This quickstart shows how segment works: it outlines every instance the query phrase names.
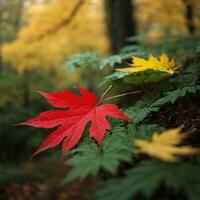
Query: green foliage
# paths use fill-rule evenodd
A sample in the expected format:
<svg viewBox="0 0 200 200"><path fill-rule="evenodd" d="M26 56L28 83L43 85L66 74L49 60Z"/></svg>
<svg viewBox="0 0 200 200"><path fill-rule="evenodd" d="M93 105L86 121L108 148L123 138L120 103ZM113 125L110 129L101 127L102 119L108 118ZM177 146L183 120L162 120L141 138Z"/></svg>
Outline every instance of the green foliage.
<svg viewBox="0 0 200 200"><path fill-rule="evenodd" d="M72 59L71 65L73 69L81 65L86 67L90 62L96 67L102 69L107 66L113 68L123 65L121 64L132 56L138 56L147 57L151 54L155 55L159 55L164 52L174 56L178 63L183 63L182 71L170 77L166 77L161 81L157 82L161 78L162 74L154 73L151 70L141 74L130 75L126 72L115 72L106 77L102 83L115 83L120 85L122 79L126 83L143 84L143 87L151 88L148 92L142 96L136 101L131 103L125 110L126 115L133 119L133 123L126 125L119 124L118 120L112 122L113 130L107 134L103 141L103 145L101 149L92 139L84 138L80 144L67 155L66 164L72 167L63 182L68 183L76 179L82 180L89 176L94 176L98 174L102 171L111 175L110 177L117 176L124 174L123 178L111 180L104 184L94 197L99 200L127 200L140 193L146 198L150 198L159 188L164 186L167 192L172 191L171 193L177 195L184 194L188 199L197 200L199 193L199 184L200 179L196 178L194 174L199 173L199 164L194 165L191 158L189 163L181 162L175 163L166 163L156 160L145 160L145 158L138 156L136 147L133 143L133 139L141 139L150 140L154 132L160 132L165 130L158 124L153 124L147 117L156 112L160 112L161 107L169 106L187 95L196 94L200 91L198 70L199 57L195 56L196 50L192 45L200 41L199 37L191 38L181 38L182 43L180 45L180 39L176 39L173 43L164 43L149 45L131 45L122 49L121 53L104 59L95 58L89 55L80 55ZM187 64L187 59L192 59L185 57L186 48L191 54L195 61L190 65ZM131 169L125 174L126 168L124 164L128 164ZM194 186L190 191L187 184ZM148 87L151 82L155 83Z"/></svg>
<svg viewBox="0 0 200 200"><path fill-rule="evenodd" d="M155 107L151 106L151 103L150 105L149 100L143 100L136 102L136 104L134 106L130 106L129 108L125 110L125 112L129 117L133 119L135 123L138 123L144 120L151 112L155 112L159 110L159 107Z"/></svg>
<svg viewBox="0 0 200 200"><path fill-rule="evenodd" d="M66 68L71 71L73 71L77 68L81 68L80 67L93 65L97 61L97 57L95 53L91 52L84 52L86 53L75 54L71 56L65 64Z"/></svg>
<svg viewBox="0 0 200 200"><path fill-rule="evenodd" d="M160 98L156 100L153 100L150 98L143 99L139 101L137 101L135 105L130 107L129 108L125 110L125 113L137 123L138 123L144 120L149 114L153 112L157 112L160 108L162 106L167 103L172 103L172 104L179 98L184 96L189 93L195 93L199 91L200 91L200 86L198 85L190 85L192 86L188 86L178 89L168 92L164 93L164 95Z"/></svg>
<svg viewBox="0 0 200 200"><path fill-rule="evenodd" d="M133 56L134 53L134 56L145 56L146 54L144 50L144 47L140 45L132 45L130 46L126 46L121 49L121 53L130 53L131 52Z"/></svg>
<svg viewBox="0 0 200 200"><path fill-rule="evenodd" d="M130 124L132 125L128 125L127 130L132 136L132 140L135 139L142 139L149 140L154 132L160 132L164 130L164 128L157 124L147 124L145 125L137 126Z"/></svg>
<svg viewBox="0 0 200 200"><path fill-rule="evenodd" d="M125 83L137 85L140 84L144 84L149 83L156 82L166 77L166 73L160 72L156 72L152 70L146 70L145 72L133 74L126 76L125 76L123 80Z"/></svg>
<svg viewBox="0 0 200 200"><path fill-rule="evenodd" d="M186 56L186 51L188 55L191 54L195 54L197 50L196 47L200 45L200 36L198 35L194 36L190 35L187 36L185 36L174 38L168 38L165 40L163 40L159 43L153 45L147 46L146 51L148 53L152 53L152 54L164 51L173 56L177 59L178 57L182 59Z"/></svg>
<svg viewBox="0 0 200 200"><path fill-rule="evenodd" d="M31 128L24 128L26 127L20 128L14 127L13 124L35 115L37 114L37 112L36 108L20 108L16 109L16 108L10 112L6 112L8 113L2 112L0 115L1 120L0 123L1 128L0 133L0 147L1 151L0 158L0 162L13 163L18 162L24 159L28 159L33 151L34 151L39 144L42 138L42 132L41 130L37 131Z"/></svg>
<svg viewBox="0 0 200 200"><path fill-rule="evenodd" d="M117 125L113 130L112 133L108 134L104 140L102 149L100 149L96 143L91 139L86 139L75 149L71 151L69 157L66 162L66 164L72 166L71 171L67 175L63 182L69 182L73 180L78 178L82 180L83 179L90 175L94 175L98 173L100 169L102 169L112 174L116 173L119 167L121 162L125 162L130 163L132 162L135 150L133 144L133 139L137 139L141 138L145 139L150 138L152 133L155 131L159 131L164 130L159 126L154 124L146 125L140 127L136 127L132 124L130 124L126 127L121 126Z"/></svg>
<svg viewBox="0 0 200 200"><path fill-rule="evenodd" d="M200 64L198 63L194 63L194 64L190 66L187 70L187 72L194 73L200 73Z"/></svg>
<svg viewBox="0 0 200 200"><path fill-rule="evenodd" d="M196 48L200 43L200 36L186 36L188 37L175 38L163 40L159 43L153 44L148 43L140 45L131 44L122 49L122 53L117 55L111 56L103 61L103 67L108 65L112 67L115 66L131 56L138 56L146 58L149 54L155 55L159 55L163 52L165 52L176 59L177 63L186 63L188 58L190 61L191 57L193 60L199 58L194 54L198 53L198 48ZM114 82L118 80L123 80L129 84L141 84L155 82L161 78L165 77L163 73L157 73L150 71L146 71L148 72L133 74L129 75L128 73L120 72L114 72L110 75L105 77L105 80L101 83L104 84L110 82ZM186 71L195 72L199 71L199 61L190 66L180 66L186 68ZM133 42L137 40L137 38L133 38ZM188 52L188 56L185 55L186 50Z"/></svg>
<svg viewBox="0 0 200 200"><path fill-rule="evenodd" d="M128 84L132 84L136 85L150 83L158 81L161 79L166 77L166 74L162 72L156 72L152 70L147 70L144 72L142 72L131 74L127 72L114 72L113 74L106 76L104 81L100 84L103 84L116 81L118 80L122 80L126 83Z"/></svg>
<svg viewBox="0 0 200 200"><path fill-rule="evenodd" d="M168 26L164 31L167 36L159 41L146 38L152 25L159 29L158 24L145 23L152 20L141 15L144 24L139 24L138 31L142 28L148 31L143 35L134 36L127 39L127 45L117 54L102 58L92 51L75 54L69 57L62 67L76 79L77 73L80 80L76 80L72 85L79 85L87 88L101 96L104 91L101 91L102 87L97 89L97 85L110 84L114 86L113 90L106 95L110 96L135 90L142 90L145 95L133 98L127 96L120 99L118 103L129 117L133 119L133 123L123 124L117 120L111 120L112 130L107 132L101 148L88 135L82 139L81 143L66 155L65 164L71 168L63 182L68 183L77 179L82 180L90 176L96 176L102 173L110 180L106 181L102 180L102 185L94 196L93 200L130 200L134 199L173 200L200 200L200 156L186 157L176 163L161 162L137 153L137 149L133 142L136 139L150 140L154 132L164 131L166 127L183 126L187 136L184 142L192 146L200 146L199 127L199 118L200 103L197 102L200 94L200 37L196 26L195 35L168 37ZM21 62L25 69L35 65L39 70L34 70L30 73L18 74L11 70L13 66L0 60L0 163L0 192L10 183L29 179L33 180L40 176L9 166L23 160L27 160L43 138L40 130L36 132L34 128L23 128L13 127L12 124L22 121L35 115L46 108L41 97L34 91L39 90L54 91L58 88L69 88L71 83L63 84L60 80L60 75L59 66L66 57L62 53L69 55L70 51L76 51L76 46L71 39L71 46L61 38L51 44L50 37L38 39L44 47L48 45L49 50L38 46L37 41L31 38L32 33L27 35L28 40L33 41L32 45L28 42L27 48L23 49L24 44L10 55L14 65ZM170 58L174 58L180 70L172 76L167 76L162 72L157 72L150 70L140 73L131 74L127 72L114 71L118 68L126 67L132 56L147 58L151 55L159 56L164 51ZM37 0L11 0L13 1L3 0L0 6L2 20L0 44L14 40L21 23L20 19L24 19L23 10L30 3ZM172 123L168 121L162 126L159 117L163 117L166 113L170 115L166 118L174 119ZM85 36L79 39L82 49L88 49L88 45L83 45L82 39L90 40L90 35L78 33ZM72 24L66 29L68 33L71 25L74 34L74 27L82 28L82 24L77 15L74 23L78 22L80 26ZM43 23L43 26L38 28L33 35L38 36L37 32L48 29L48 24ZM191 101L191 108L185 108L180 112L185 102ZM51 166L56 156L47 156ZM37 10L30 10L30 12L43 13L43 6ZM194 8L194 21L196 25L198 12ZM26 59L14 55L18 55L18 51L25 55ZM38 50L42 50L40 56L33 56ZM143 9L138 0L135 6ZM61 36L60 31L55 32L59 34L53 38ZM40 70L47 65L47 70ZM43 0L43 2L50 2L53 0ZM16 65L18 71L21 65ZM176 112L175 119L171 117ZM180 116L184 111L186 115ZM80 8L82 13L87 13ZM3 166L2 162L9 165ZM163 19L164 14L158 21ZM55 16L60 16L58 12ZM49 21L58 21L54 19ZM120 92L116 91L120 88ZM65 11L67 17L67 10ZM103 76L108 73L106 77Z"/></svg>
<svg viewBox="0 0 200 200"><path fill-rule="evenodd" d="M135 167L127 172L125 177L123 178L112 180L105 183L103 185L96 194L94 199L99 200L131 200L133 196L141 192L146 198L150 199L154 192L159 188L160 184L164 184L167 189L173 189L175 194L180 194L181 191L185 195L186 195L189 200L198 200L200 193L200 177L196 175L200 173L200 166L185 162L175 163L167 163L159 161L152 160L148 161L145 161L139 164ZM163 194L164 192L162 188Z"/></svg>
<svg viewBox="0 0 200 200"><path fill-rule="evenodd" d="M199 45L196 49L196 52L199 53L200 53L200 47Z"/></svg>
<svg viewBox="0 0 200 200"><path fill-rule="evenodd" d="M140 44L131 44L131 42L135 43L136 40L138 43L138 39L134 36L133 41L130 37L129 40L130 44L122 49L120 54L116 55L113 55L103 60L102 62L105 63L102 67L106 66L107 65L113 67L115 64L120 63L125 59L129 58L132 56L140 56L145 58L149 56L148 55L152 54L153 55L159 55L163 52L165 52L171 56L181 61L186 58L185 53L187 50L190 54L194 54L199 52L198 51L200 44L200 36L196 35L198 36L189 36L183 37L171 38L163 39L161 42L157 43L147 43L149 42L144 43L145 39L143 36L136 36L140 38L143 38L143 44L139 38Z"/></svg>
<svg viewBox="0 0 200 200"><path fill-rule="evenodd" d="M114 81L122 79L127 76L128 76L128 72L115 72L110 75L106 76L102 82L100 83L100 87L101 86L105 84L110 84Z"/></svg>
<svg viewBox="0 0 200 200"><path fill-rule="evenodd" d="M101 168L113 174L116 173L121 161L131 162L133 150L132 145L132 133L127 131L125 127L120 126L116 126L111 133L107 135L103 142L103 146L101 150L98 146L92 139L87 139L74 150L71 151L71 157L65 163L73 167L63 182L69 182L73 180L78 178L83 179L89 175L95 175Z"/></svg>
<svg viewBox="0 0 200 200"><path fill-rule="evenodd" d="M145 36L141 41L142 35L141 38L139 40L141 45L138 46L134 44L135 42L135 40L131 41L131 37L129 40L130 44L127 46L125 47L130 49L130 52L134 53L136 51L132 51L131 48L132 47L136 46L141 52L140 56L144 56L145 57L151 54L155 55L165 52L171 56L177 58L175 59L182 58L181 59L186 56L186 52L191 55L191 54L195 54L199 52L198 51L200 44L200 37L199 35L193 36L195 35L190 35L186 36L170 37L164 38L160 41L156 43L152 43L147 41L145 43Z"/></svg>
<svg viewBox="0 0 200 200"><path fill-rule="evenodd" d="M90 52L76 54L70 57L64 66L73 73L75 69L82 68L80 73L81 85L87 86L90 90L95 91L99 79L102 79L104 68L109 67L112 71L116 66L124 67L132 55L147 58L150 54L159 55L163 52L175 58L181 70L172 76L168 76L160 81L163 77L163 73L155 73L151 70L133 75L131 75L127 72L114 72L105 78L102 84L109 83L115 84L119 87L123 87L124 92L141 89L145 94L131 103L127 96L119 103L123 106L125 101L126 105L125 113L134 121L129 124L123 124L116 120L111 120L112 130L107 132L101 148L87 136L82 139L81 143L67 154L65 164L72 167L62 183L68 183L77 179L82 180L90 176L96 176L102 172L107 175L110 180L104 184L95 195L95 199L100 200L128 200L139 194L141 198L152 199L158 190L164 191L163 198L166 193L173 194L179 199L182 194L189 200L198 200L200 193L200 178L198 178L200 164L199 157L194 157L186 162L182 161L175 163L167 163L138 155L136 147L133 142L134 139L139 139L150 140L154 132L159 132L164 131L164 127L148 118L154 113L162 114L162 108L167 107L170 113L172 105L178 100L185 100L198 95L200 90L199 79L199 68L200 58L198 54L200 43L200 37L195 37L182 38L171 40L166 40L160 43L153 44L145 43L141 39L139 44L131 44L121 50L121 53L102 59L97 57L96 53ZM17 128L14 129L9 125L35 115L44 107L43 103L37 97L30 93L31 101L27 108L24 105L24 98L26 82L8 70L6 73L1 74L0 85L1 85L0 92L1 126L0 137L1 155L0 160L3 161L7 160L18 161L22 151L27 153L21 157L27 158L38 144L41 138L41 134L35 133L35 129L20 128L20 133ZM33 72L26 80L30 79L31 83L30 91L34 92L36 83L41 87L49 89L54 85L51 80L52 76L44 77L42 73ZM0 185L8 182L19 177L23 178L26 174L19 172L7 172L5 169L0 171ZM137 38L130 38L128 42L134 42L139 40ZM11 113L6 111L5 107L12 107ZM194 144L199 146L199 140L197 139ZM88 75L88 69L93 76ZM169 122L166 127L172 126ZM15 135L12 134L15 129Z"/></svg>
<svg viewBox="0 0 200 200"><path fill-rule="evenodd" d="M50 79L53 77L49 74L37 71L34 71L26 76L20 75L16 75L12 70L6 69L8 70L1 71L0 76L0 128L0 152L1 150L0 158L0 162L13 163L21 161L30 157L31 154L36 148L39 144L42 138L41 130L37 131L33 130L35 129L22 127L23 128L15 127L12 125L38 114L42 109L46 109L47 106L40 95L35 91L38 89L44 90L48 90L52 87L54 79Z"/></svg>
<svg viewBox="0 0 200 200"><path fill-rule="evenodd" d="M98 65L100 69L102 69L107 66L112 67L113 67L117 64L121 63L124 59L131 58L129 57L133 54L131 53L121 53L123 54L118 54L110 56L109 58L105 58L100 61Z"/></svg>
<svg viewBox="0 0 200 200"><path fill-rule="evenodd" d="M174 103L177 99L184 96L188 93L195 93L199 91L200 91L200 86L198 85L194 85L192 86L188 86L180 89L174 90L176 91L167 92L165 96L155 101L151 106L156 107L158 107L166 103L171 102L169 103Z"/></svg>
<svg viewBox="0 0 200 200"><path fill-rule="evenodd" d="M199 77L198 76L198 75L190 73L188 74L181 74L173 78L169 79L169 81L168 82L173 85L176 87L174 88L178 88L176 89L181 88L187 86L193 85L197 83Z"/></svg>

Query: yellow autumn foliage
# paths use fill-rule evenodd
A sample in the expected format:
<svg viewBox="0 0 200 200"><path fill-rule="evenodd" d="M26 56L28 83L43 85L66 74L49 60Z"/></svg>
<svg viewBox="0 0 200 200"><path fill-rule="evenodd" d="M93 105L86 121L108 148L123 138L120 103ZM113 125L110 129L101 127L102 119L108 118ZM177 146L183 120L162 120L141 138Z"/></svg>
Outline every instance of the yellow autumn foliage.
<svg viewBox="0 0 200 200"><path fill-rule="evenodd" d="M187 146L178 146L176 145L180 145L183 139L183 134L181 134L180 130L181 129L178 128L174 129L168 130L162 133L163 134L154 133L151 141L147 141L139 139L135 140L134 142L138 148L138 152L140 153L144 153L162 160L165 161L173 162L177 160L177 156L183 155L190 155L198 153L200 153L200 149Z"/></svg>
<svg viewBox="0 0 200 200"><path fill-rule="evenodd" d="M79 52L82 50L89 50L98 49L102 54L106 52L107 48L107 40L104 31L102 1L93 2L92 0L82 0L84 1L76 0L71 1L61 0L56 0L48 4L41 4L31 7L27 15L28 17L27 25L19 31L17 39L11 43L5 44L3 45L2 52L4 61L10 62L14 66L17 71L21 73L35 69L41 68L46 69L52 68L56 69L64 63L69 55ZM82 1L82 5L78 9L77 13L73 15L73 12Z"/></svg>
<svg viewBox="0 0 200 200"><path fill-rule="evenodd" d="M148 60L144 59L140 57L132 57L132 63L128 65L131 67L125 68L117 69L117 71L127 72L132 73L136 73L148 70L152 70L166 73L170 75L172 75L176 72L177 68L177 66L174 60L175 59L172 59L170 60L167 54L163 53L162 53L159 58L157 58L151 55L149 56Z"/></svg>
<svg viewBox="0 0 200 200"><path fill-rule="evenodd" d="M187 26L187 22L185 17L186 15L186 10L184 2L189 4L193 7L194 11L194 17L193 15L194 24L196 28L196 32L200 33L200 17L200 0L177 0L173 1L159 0L155 1L149 0L132 0L136 8L136 18L138 22L138 28L140 33L145 33L150 41L154 40L158 40L164 36L175 35L184 35L188 33Z"/></svg>

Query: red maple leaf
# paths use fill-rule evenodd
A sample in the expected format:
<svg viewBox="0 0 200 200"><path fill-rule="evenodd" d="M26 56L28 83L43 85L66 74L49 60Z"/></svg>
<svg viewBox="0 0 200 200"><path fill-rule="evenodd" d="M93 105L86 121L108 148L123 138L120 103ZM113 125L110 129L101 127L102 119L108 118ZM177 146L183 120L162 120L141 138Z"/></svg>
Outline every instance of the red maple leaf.
<svg viewBox="0 0 200 200"><path fill-rule="evenodd" d="M57 93L47 93L39 91L40 94L44 96L48 103L55 107L60 108L69 108L65 110L54 110L43 112L37 116L25 122L20 123L17 125L24 125L33 126L39 128L53 128L58 126L58 128L50 134L46 138L38 149L33 155L33 156L40 152L50 148L54 147L63 141L62 148L62 152L63 154L76 145L79 141L83 133L85 127L88 122L91 122L89 130L90 137L94 138L100 146L106 130L110 130L110 125L106 118L106 116L125 120L130 121L130 119L125 115L119 109L116 105L112 104L108 104L96 105L96 95L83 88L78 88L82 96L78 96L67 90L62 90Z"/></svg>

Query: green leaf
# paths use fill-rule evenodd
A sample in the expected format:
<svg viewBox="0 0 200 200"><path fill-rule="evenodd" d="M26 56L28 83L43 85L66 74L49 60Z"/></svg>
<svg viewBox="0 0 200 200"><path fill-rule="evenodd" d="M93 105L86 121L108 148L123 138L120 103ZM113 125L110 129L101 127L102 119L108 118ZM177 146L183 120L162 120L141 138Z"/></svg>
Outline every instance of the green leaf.
<svg viewBox="0 0 200 200"><path fill-rule="evenodd" d="M188 93L195 93L199 91L200 91L200 86L198 85L192 85L194 86L189 86L182 88L169 92L167 92L165 96L161 98L154 102L151 106L155 107L156 106L160 106L166 103L170 103L168 102L174 103L179 97L183 97L184 96Z"/></svg>
<svg viewBox="0 0 200 200"><path fill-rule="evenodd" d="M151 105L152 101L149 99L145 99L147 100L140 100L133 106L132 106L125 110L125 114L134 120L135 123L138 123L144 120L151 112L155 112L159 110L159 108L157 107L152 107Z"/></svg>
<svg viewBox="0 0 200 200"><path fill-rule="evenodd" d="M100 84L100 86L114 81L122 79L128 75L130 73L126 72L115 72L110 75L105 77L104 79Z"/></svg>
<svg viewBox="0 0 200 200"><path fill-rule="evenodd" d="M164 128L157 124L148 124L137 127L137 126L130 124L129 126L128 124L127 130L130 134L131 135L132 133L132 138L135 139L139 139L150 140L152 138L152 134L155 132L160 132L164 131Z"/></svg>
<svg viewBox="0 0 200 200"><path fill-rule="evenodd" d="M139 45L129 45L127 46L126 46L121 49L121 53L126 53L131 52L132 54L132 56L146 56L147 55L145 51L143 46Z"/></svg>
<svg viewBox="0 0 200 200"><path fill-rule="evenodd" d="M199 53L200 53L200 46L197 46L196 48L196 52Z"/></svg>
<svg viewBox="0 0 200 200"><path fill-rule="evenodd" d="M167 74L159 71L150 70L146 70L146 71L136 73L122 72L115 72L110 75L105 77L104 82L103 80L102 84L108 83L106 82L114 81L122 79L125 83L137 85L141 84L148 83L156 82L167 76Z"/></svg>
<svg viewBox="0 0 200 200"><path fill-rule="evenodd" d="M160 108L162 106L167 103L172 103L172 104L180 97L182 97L189 93L198 93L196 92L200 91L200 86L198 85L190 85L192 86L188 86L165 93L164 96L163 96L152 103L152 99L151 98L149 99L140 100L133 106L132 106L125 110L125 112L129 117L133 119L135 123L138 123L144 120L147 116L153 112L157 112Z"/></svg>
<svg viewBox="0 0 200 200"><path fill-rule="evenodd" d="M123 54L119 54L113 55L109 57L102 60L99 64L99 68L102 69L107 66L112 67L114 67L118 62L118 64L122 62L123 60L128 58L132 56L132 53L121 53Z"/></svg>
<svg viewBox="0 0 200 200"><path fill-rule="evenodd" d="M189 73L191 74L187 74L176 76L178 77L172 78L170 79L169 82L170 83L176 87L177 89L180 88L187 86L195 85L198 80L198 76L195 74Z"/></svg>
<svg viewBox="0 0 200 200"><path fill-rule="evenodd" d="M84 66L88 66L95 63L97 61L97 57L95 53L91 52L86 52L84 53L76 54L72 55L64 65L68 70L73 71L77 68L83 67Z"/></svg>
<svg viewBox="0 0 200 200"><path fill-rule="evenodd" d="M88 176L97 174L99 169L103 169L113 174L117 171L121 161L132 162L133 148L131 132L127 132L127 130L123 127L118 126L113 129L112 134L107 134L107 135L103 142L103 149L101 150L97 144L91 139L88 139L77 147L76 149L71 151L71 155L72 157L67 160L65 164L72 166L71 170L67 176L64 181L65 183L69 182L78 178L82 180Z"/></svg>
<svg viewBox="0 0 200 200"><path fill-rule="evenodd" d="M70 156L65 163L73 168L69 172L63 182L66 183L70 182L78 178L78 179L82 180L90 175L96 175L101 168L114 175L117 171L121 162L125 162L129 163L133 161L135 150L133 142L133 139L150 139L153 132L158 132L164 129L158 125L154 124L146 125L138 127L137 128L134 124L130 124L126 127L116 126L110 135L107 135L103 142L103 149L101 150L95 142L91 139L86 139L75 149L70 151Z"/></svg>
<svg viewBox="0 0 200 200"><path fill-rule="evenodd" d="M155 160L151 160L149 161L145 161L139 164L134 168L128 172L124 178L117 179L109 181L103 184L101 188L96 192L95 197L96 200L131 200L134 196L140 192L146 197L150 198L155 191L159 186L162 182L168 188L174 190L177 195L181 191L186 195L189 200L198 200L200 195L200 176L196 175L200 173L200 166L193 165L190 163L167 163Z"/></svg>
<svg viewBox="0 0 200 200"><path fill-rule="evenodd" d="M136 73L129 74L127 77L124 77L124 81L125 83L137 85L146 83L150 83L159 81L168 76L168 74L163 72L152 70L148 70L144 71Z"/></svg>
<svg viewBox="0 0 200 200"><path fill-rule="evenodd" d="M200 63L196 63L192 65L191 65L187 68L187 72L198 73L200 73Z"/></svg>

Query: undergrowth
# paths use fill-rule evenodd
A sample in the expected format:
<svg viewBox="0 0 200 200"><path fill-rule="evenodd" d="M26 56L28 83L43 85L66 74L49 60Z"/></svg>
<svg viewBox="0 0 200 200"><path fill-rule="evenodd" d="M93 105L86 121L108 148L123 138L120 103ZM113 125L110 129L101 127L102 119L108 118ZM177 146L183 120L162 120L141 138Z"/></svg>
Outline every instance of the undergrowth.
<svg viewBox="0 0 200 200"><path fill-rule="evenodd" d="M130 38L128 46L122 49L120 54L111 56L106 58L100 58L92 52L89 52L72 56L66 66L75 71L77 67L82 67L90 65L96 69L103 70L105 67L110 69L110 74L103 79L100 87L107 87L112 84L122 91L129 92L136 90L141 90L141 93L131 96L122 97L118 102L121 106L126 114L134 121L130 124L125 124L116 120L109 119L113 129L106 136L103 141L103 149L99 148L96 142L88 137L84 137L77 147L70 151L66 156L65 164L71 166L71 170L64 179L62 183L68 183L76 179L83 180L87 177L100 175L104 173L102 184L94 195L92 199L104 200L159 199L181 199L198 200L200 195L200 155L180 157L175 163L168 162L142 154L138 154L138 150L133 141L137 139L150 140L154 132L160 132L173 128L180 127L186 138L183 143L195 147L200 147L200 104L199 100L200 86L199 82L200 66L200 58L199 54L200 42L200 38L196 36L191 37L168 40L158 44L141 44L140 40L136 46L130 43L136 38ZM171 58L174 58L179 68L178 72L164 78L154 80L156 72L141 72L134 75L123 71L115 71L116 68L126 67L132 56L138 56L146 59L151 55L158 57L164 52ZM125 79L128 75L132 82L127 83ZM151 77L151 81L146 81Z"/></svg>

